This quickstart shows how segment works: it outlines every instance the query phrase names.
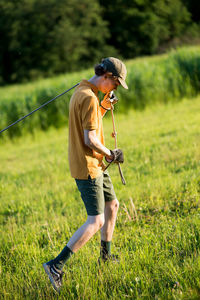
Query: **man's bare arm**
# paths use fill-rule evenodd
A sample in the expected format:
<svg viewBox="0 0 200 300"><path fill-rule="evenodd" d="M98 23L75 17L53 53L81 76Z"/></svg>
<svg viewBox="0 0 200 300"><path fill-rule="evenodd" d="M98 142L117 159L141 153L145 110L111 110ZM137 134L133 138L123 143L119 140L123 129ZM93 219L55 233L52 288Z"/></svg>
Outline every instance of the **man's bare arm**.
<svg viewBox="0 0 200 300"><path fill-rule="evenodd" d="M84 139L85 145L86 145L90 148L112 160L113 159L113 155L112 155L110 150L103 145L99 140L96 135L96 130L85 130L84 128Z"/></svg>

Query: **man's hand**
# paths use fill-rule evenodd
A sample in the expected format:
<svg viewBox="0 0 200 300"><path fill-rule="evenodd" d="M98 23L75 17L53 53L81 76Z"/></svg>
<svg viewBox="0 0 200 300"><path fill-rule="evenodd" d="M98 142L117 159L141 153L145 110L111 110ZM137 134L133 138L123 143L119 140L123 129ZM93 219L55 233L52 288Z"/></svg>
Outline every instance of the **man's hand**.
<svg viewBox="0 0 200 300"><path fill-rule="evenodd" d="M123 153L121 149L113 149L115 150L110 150L111 153L113 158L111 159L113 160L108 159L107 157L105 158L107 162L122 163L124 162L124 158Z"/></svg>
<svg viewBox="0 0 200 300"><path fill-rule="evenodd" d="M111 104L113 104L113 105L118 102L118 100L115 95L114 92L111 92L107 93L104 97L104 98L101 102L101 107L106 110L111 110Z"/></svg>

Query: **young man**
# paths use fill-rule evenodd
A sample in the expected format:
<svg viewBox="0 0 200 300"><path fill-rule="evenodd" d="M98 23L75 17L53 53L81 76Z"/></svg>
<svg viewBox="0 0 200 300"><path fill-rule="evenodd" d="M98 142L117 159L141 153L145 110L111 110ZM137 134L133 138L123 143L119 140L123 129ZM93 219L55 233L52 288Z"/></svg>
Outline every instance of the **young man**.
<svg viewBox="0 0 200 300"><path fill-rule="evenodd" d="M105 147L103 134L102 119L107 110L110 110L111 106L109 99L109 93L114 90L120 85L127 89L128 87L125 81L127 72L124 63L116 58L108 57L95 67L95 75L88 80L82 80L71 97L69 111L69 160L71 175L75 180L85 206L87 213L87 221L76 231L60 254L55 259L43 264L43 266L55 290L59 291L62 283L63 267L72 254L77 252L81 247L85 245L96 232L101 228L101 237L100 260L104 261L117 259L117 257L111 254L110 247L116 220L119 203L116 197L111 180L107 171L103 172L105 167L103 160L104 156L106 161L123 162L123 153L119 148L112 151ZM100 106L98 96L98 90L106 94Z"/></svg>

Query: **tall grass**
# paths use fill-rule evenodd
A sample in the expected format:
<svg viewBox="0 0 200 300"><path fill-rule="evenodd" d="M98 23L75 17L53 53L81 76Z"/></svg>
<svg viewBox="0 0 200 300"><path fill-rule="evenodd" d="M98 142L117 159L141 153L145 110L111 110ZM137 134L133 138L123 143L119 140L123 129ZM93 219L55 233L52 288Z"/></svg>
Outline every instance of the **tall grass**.
<svg viewBox="0 0 200 300"><path fill-rule="evenodd" d="M121 100L116 110L123 111L127 111L128 108L143 109L147 106L160 102L165 103L177 101L185 97L191 97L197 95L200 89L200 47L194 47L190 48L182 48L171 52L167 55L162 56L148 57L132 60L126 62L128 73L127 79L129 91L119 88L117 95ZM83 72L63 75L55 78L40 81L25 85L18 85L0 89L1 98L0 103L0 128L2 129L11 123L72 86L77 83L83 78L89 78L93 73L93 69ZM39 129L45 130L52 126L57 127L61 127L67 122L68 114L68 106L70 97L73 91L72 91L49 105L33 115L28 119L10 129L5 133L0 135L1 138L7 135L11 137L23 134L27 131L33 132Z"/></svg>
<svg viewBox="0 0 200 300"><path fill-rule="evenodd" d="M74 85L80 81L77 73L72 73L74 74L60 76L50 79L46 79L36 82L24 85L16 85L5 88L1 88L0 109L0 128L2 129L16 120L32 111L41 105ZM41 112L34 113L31 117L16 125L2 135L0 137L11 137L19 136L28 131L33 133L39 129L45 130L52 126L57 128L63 126L67 120L68 114L68 106L69 100L74 90L72 90L49 105L41 109ZM82 72L81 75L86 78L92 75L92 70L87 70L86 72Z"/></svg>
<svg viewBox="0 0 200 300"><path fill-rule="evenodd" d="M120 299L195 300L200 299L200 177L199 169L200 153L199 125L200 114L200 98L185 100L180 103L161 105L146 109L142 112L130 110L127 115L123 114L115 115L119 146L124 150L125 161L122 167L127 184L122 186L117 166L111 165L109 170L120 205L112 246L112 252L120 255L120 262L116 264L97 265L100 243L100 233L96 234L89 242L68 261L64 269L65 274L62 291L58 299L101 299ZM86 219L86 212L74 181L70 176L67 158L67 127L58 129L51 128L48 132L37 132L34 137L28 134L14 142L10 140L0 149L1 164L0 179L0 299L57 299L48 279L42 267L42 263L56 256L65 245L71 236ZM113 148L114 142L110 135L112 128L112 121L105 116L104 127L107 147Z"/></svg>
<svg viewBox="0 0 200 300"><path fill-rule="evenodd" d="M150 58L145 59L145 58L137 60L133 63L128 63L128 83L130 88L128 92L120 90L119 94L125 104L136 109L142 109L149 105L151 105L159 102L163 103L174 102L183 98L197 95L200 90L200 48L184 48L172 51L167 55L162 56L149 59Z"/></svg>

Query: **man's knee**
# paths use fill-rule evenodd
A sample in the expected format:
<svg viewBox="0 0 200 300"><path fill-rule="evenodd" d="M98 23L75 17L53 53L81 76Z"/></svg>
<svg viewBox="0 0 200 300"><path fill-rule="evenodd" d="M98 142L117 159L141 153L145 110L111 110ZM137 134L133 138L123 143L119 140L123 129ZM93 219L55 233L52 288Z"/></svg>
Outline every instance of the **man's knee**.
<svg viewBox="0 0 200 300"><path fill-rule="evenodd" d="M88 221L94 225L95 229L95 231L97 231L103 227L105 221L104 214L99 214L101 215L92 216L88 216Z"/></svg>
<svg viewBox="0 0 200 300"><path fill-rule="evenodd" d="M105 221L104 214L100 214L102 215L98 215L97 225L100 230L103 226Z"/></svg>
<svg viewBox="0 0 200 300"><path fill-rule="evenodd" d="M108 203L111 214L113 214L117 213L117 212L119 208L119 202L116 198L115 200L113 200L109 202Z"/></svg>

